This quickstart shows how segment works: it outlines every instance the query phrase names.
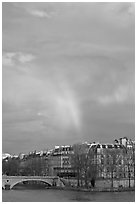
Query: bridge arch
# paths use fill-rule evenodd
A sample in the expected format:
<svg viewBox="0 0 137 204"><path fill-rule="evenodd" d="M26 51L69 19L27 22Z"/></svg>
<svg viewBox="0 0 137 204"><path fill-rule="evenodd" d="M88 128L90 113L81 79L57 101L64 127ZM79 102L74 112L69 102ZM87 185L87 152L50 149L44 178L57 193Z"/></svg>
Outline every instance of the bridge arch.
<svg viewBox="0 0 137 204"><path fill-rule="evenodd" d="M10 189L11 189L18 184L25 181L38 181L48 184L50 186L52 186L52 182L50 180L38 179L22 179L17 181L16 181L12 183L11 182Z"/></svg>

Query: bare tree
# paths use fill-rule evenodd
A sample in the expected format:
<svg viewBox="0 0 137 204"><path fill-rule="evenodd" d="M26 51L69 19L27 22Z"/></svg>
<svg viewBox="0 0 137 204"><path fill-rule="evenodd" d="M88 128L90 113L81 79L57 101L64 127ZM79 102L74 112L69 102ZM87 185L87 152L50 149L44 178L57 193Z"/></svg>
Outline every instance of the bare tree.
<svg viewBox="0 0 137 204"><path fill-rule="evenodd" d="M87 187L87 169L88 161L87 152L88 148L86 144L76 144L74 145L73 146L73 150L74 154L73 152L71 159L72 163L72 167L75 169L77 176L77 186L80 186L80 180L81 182L81 186L83 182L83 178L85 180L85 184Z"/></svg>
<svg viewBox="0 0 137 204"><path fill-rule="evenodd" d="M128 149L127 150L126 154L125 155L124 166L125 164L125 169L127 169L128 178L129 186L130 189L131 185L131 179L133 176L134 182L135 185L135 148L133 145L132 148Z"/></svg>
<svg viewBox="0 0 137 204"><path fill-rule="evenodd" d="M88 152L88 156L87 154L88 158L88 163L87 174L88 180L91 184L92 187L95 187L95 182L97 175L97 158L96 149L94 149L90 148Z"/></svg>
<svg viewBox="0 0 137 204"><path fill-rule="evenodd" d="M118 169L119 161L121 159L120 154L121 156L121 149L109 148L111 149L107 148L109 149L106 149L106 155L108 167L111 177L111 187L113 187L113 185L114 177L117 175L115 175Z"/></svg>
<svg viewBox="0 0 137 204"><path fill-rule="evenodd" d="M75 170L76 170L77 176L77 186L83 185L83 180L86 188L88 187L89 180L91 183L93 187L95 184L96 174L97 170L96 166L95 151L92 149L86 144L77 144L73 146L74 155L73 153L72 158L72 164ZM81 184L80 182L81 180Z"/></svg>
<svg viewBox="0 0 137 204"><path fill-rule="evenodd" d="M20 163L19 158L10 158L7 160L3 160L2 163L2 170L3 174L10 175L10 176L14 176L19 174L19 161Z"/></svg>

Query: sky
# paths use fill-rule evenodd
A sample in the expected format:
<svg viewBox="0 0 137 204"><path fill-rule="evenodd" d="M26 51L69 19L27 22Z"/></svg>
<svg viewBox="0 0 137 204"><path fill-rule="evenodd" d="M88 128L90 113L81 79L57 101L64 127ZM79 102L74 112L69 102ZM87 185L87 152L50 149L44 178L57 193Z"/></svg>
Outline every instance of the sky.
<svg viewBox="0 0 137 204"><path fill-rule="evenodd" d="M2 151L14 154L22 152L26 153L35 150L43 150L52 148L56 145L67 145L85 141L90 142L112 143L114 139L126 136L131 139L135 139L135 50L135 18L134 3L96 3L90 2L72 3L68 2L60 3L16 3L6 2L2 4Z"/></svg>

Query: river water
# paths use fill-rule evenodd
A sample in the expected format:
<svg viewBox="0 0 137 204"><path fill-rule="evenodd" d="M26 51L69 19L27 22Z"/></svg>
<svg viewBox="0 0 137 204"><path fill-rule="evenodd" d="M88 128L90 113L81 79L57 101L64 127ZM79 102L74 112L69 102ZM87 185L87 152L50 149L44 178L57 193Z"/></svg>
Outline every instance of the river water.
<svg viewBox="0 0 137 204"><path fill-rule="evenodd" d="M2 201L5 202L80 202L78 201L83 202L134 202L135 200L135 192L84 192L70 191L51 189L22 189L18 190L12 189L14 190L2 190Z"/></svg>

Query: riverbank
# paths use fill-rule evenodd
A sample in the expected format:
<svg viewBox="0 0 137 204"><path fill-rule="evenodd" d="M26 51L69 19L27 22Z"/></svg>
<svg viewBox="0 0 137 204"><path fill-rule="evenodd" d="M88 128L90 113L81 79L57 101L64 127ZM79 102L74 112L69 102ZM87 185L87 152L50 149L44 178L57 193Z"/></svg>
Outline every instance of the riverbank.
<svg viewBox="0 0 137 204"><path fill-rule="evenodd" d="M80 188L74 187L49 187L49 189L63 190L67 190L68 192L68 190L73 191L88 192L122 192L131 191L135 191L135 188L134 187L126 188L95 188L97 187L93 188L88 188L90 189L84 188L82 188L78 187Z"/></svg>

